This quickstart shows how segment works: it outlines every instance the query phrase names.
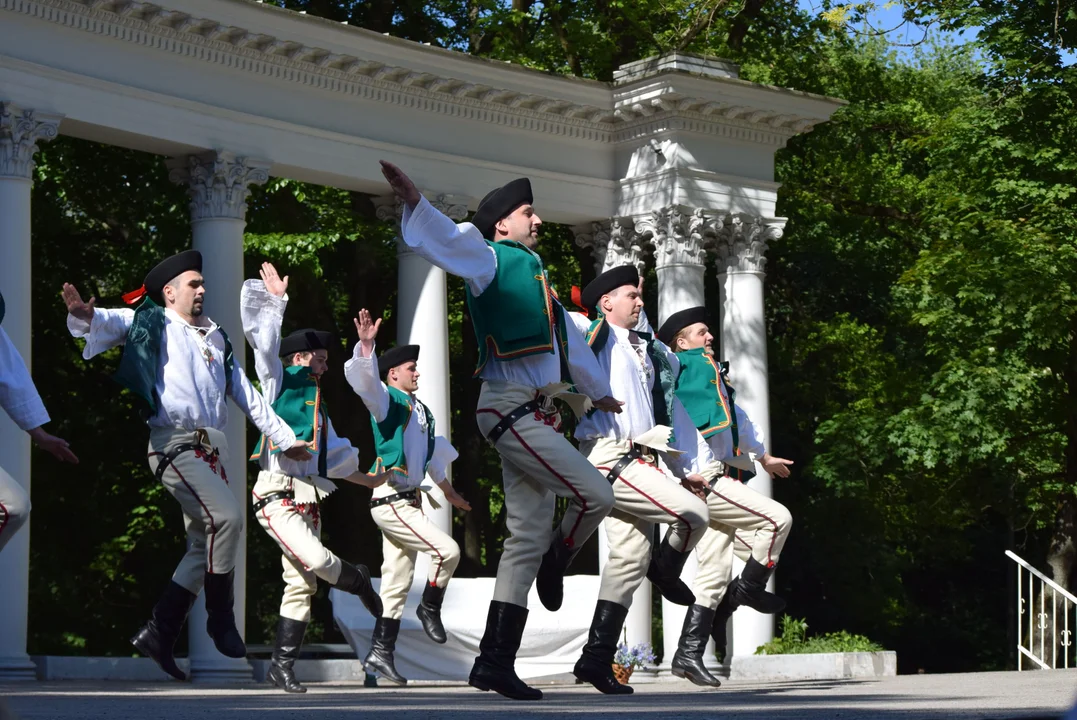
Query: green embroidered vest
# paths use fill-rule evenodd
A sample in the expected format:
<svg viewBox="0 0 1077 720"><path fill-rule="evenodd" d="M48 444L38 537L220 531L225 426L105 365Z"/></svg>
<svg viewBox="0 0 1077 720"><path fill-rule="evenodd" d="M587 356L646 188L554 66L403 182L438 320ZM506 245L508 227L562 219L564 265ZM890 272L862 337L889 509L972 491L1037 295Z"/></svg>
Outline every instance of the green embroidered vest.
<svg viewBox="0 0 1077 720"><path fill-rule="evenodd" d="M128 330L119 367L113 378L143 401L143 412L145 417L152 417L158 412L159 400L156 390L156 379L160 361L161 344L166 321L165 310L146 297L134 312L134 317ZM225 358L226 392L230 392L234 362L231 344L223 328L218 328L225 342Z"/></svg>
<svg viewBox="0 0 1077 720"><path fill-rule="evenodd" d="M467 302L479 348L479 355L474 377L479 375L491 356L500 360L511 360L539 354L554 352L553 340L555 332L560 343L563 375L567 365L567 340L563 310L554 300L541 259L524 245L511 241L487 242L497 256L497 272L491 284L478 296L473 295L471 289L467 288Z"/></svg>
<svg viewBox="0 0 1077 720"><path fill-rule="evenodd" d="M325 445L327 438L327 411L321 393L319 378L311 375L309 366L287 366L281 378L281 388L277 398L272 404L273 409L293 431L297 439L310 443L308 450L318 457L318 471L320 476L325 477L327 473ZM273 455L282 451L263 434L249 460L255 461L260 459L268 442L268 454Z"/></svg>
<svg viewBox="0 0 1077 720"><path fill-rule="evenodd" d="M368 474L375 475L388 471L398 472L406 476L409 474L404 448L404 432L412 416L413 398L406 393L391 386L386 386L390 397L389 410L384 420L377 422L371 417L376 450L378 457ZM415 397L413 401L421 406L428 422L427 431L427 448L423 471L424 475L433 453L435 441L435 422L431 410Z"/></svg>

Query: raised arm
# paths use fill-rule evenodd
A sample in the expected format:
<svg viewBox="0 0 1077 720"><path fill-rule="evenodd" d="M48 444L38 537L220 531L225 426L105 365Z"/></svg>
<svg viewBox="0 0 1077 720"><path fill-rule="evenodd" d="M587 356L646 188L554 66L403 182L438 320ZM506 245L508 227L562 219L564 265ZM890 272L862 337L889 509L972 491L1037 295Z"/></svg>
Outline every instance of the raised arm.
<svg viewBox="0 0 1077 720"><path fill-rule="evenodd" d="M390 400L388 390L380 378L375 353L375 339L381 324L381 318L373 322L368 311L364 307L354 321L359 338L354 350L353 357L345 363L345 375L354 392L359 396L374 418L375 422L382 422L388 415Z"/></svg>
<svg viewBox="0 0 1077 720"><path fill-rule="evenodd" d="M61 461L77 463L78 459L69 449L67 441L45 432L41 426L49 422L50 418L21 356L4 330L0 327L0 405L18 427L28 433L33 441Z"/></svg>
<svg viewBox="0 0 1077 720"><path fill-rule="evenodd" d="M83 301L77 289L72 285L65 283L62 290L62 296L68 311L67 326L70 334L77 338L84 338L86 342L83 352L83 358L87 360L111 348L124 344L126 336L134 317L134 311L129 309L108 310L95 308L95 298L91 297L87 303Z"/></svg>
<svg viewBox="0 0 1077 720"><path fill-rule="evenodd" d="M457 224L432 206L419 192L412 181L397 166L381 160L382 171L394 191L405 202L401 220L402 238L409 248L435 265L466 280L476 296L480 294L491 284L496 272L496 255L472 223Z"/></svg>
<svg viewBox="0 0 1077 720"><path fill-rule="evenodd" d="M256 372L264 397L271 402L275 401L279 393L283 370L283 366L279 356L283 315L288 302L287 291L288 277L281 278L272 264L265 261L260 270L261 280L249 280L244 283L241 293L241 313L244 335L254 351Z"/></svg>

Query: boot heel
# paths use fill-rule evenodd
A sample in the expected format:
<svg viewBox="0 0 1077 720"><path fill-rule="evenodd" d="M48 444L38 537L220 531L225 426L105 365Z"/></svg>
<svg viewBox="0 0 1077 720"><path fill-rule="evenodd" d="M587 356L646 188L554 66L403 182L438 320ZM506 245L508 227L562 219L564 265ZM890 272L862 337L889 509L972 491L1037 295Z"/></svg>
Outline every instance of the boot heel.
<svg viewBox="0 0 1077 720"><path fill-rule="evenodd" d="M486 683L482 681L475 679L469 679L469 685L481 691L486 692L490 691L490 686Z"/></svg>

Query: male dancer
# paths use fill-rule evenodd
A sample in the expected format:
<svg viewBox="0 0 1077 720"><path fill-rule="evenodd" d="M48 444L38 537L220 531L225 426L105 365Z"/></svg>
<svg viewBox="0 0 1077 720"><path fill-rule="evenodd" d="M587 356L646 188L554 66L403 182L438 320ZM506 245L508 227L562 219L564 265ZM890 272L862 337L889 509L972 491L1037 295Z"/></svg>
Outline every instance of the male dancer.
<svg viewBox="0 0 1077 720"><path fill-rule="evenodd" d="M96 309L94 297L85 303L74 286L64 283L63 297L69 313L67 324L72 336L86 339L83 357L87 359L118 345L125 346L116 379L143 402L150 431L148 458L150 470L182 506L189 547L147 624L131 639L135 647L176 679L187 679L174 660L173 647L190 609L204 585L206 595L207 631L219 652L229 657L243 658L247 650L235 624L233 584L234 567L243 525L243 510L229 488L222 460L229 453L223 432L227 419L227 396L291 459L300 460L308 455L307 442L300 440L255 390L234 358L226 332L202 314L205 291L202 275L202 255L190 249L162 261L147 274L143 288L123 296L129 304L142 300L137 309Z"/></svg>
<svg viewBox="0 0 1077 720"><path fill-rule="evenodd" d="M695 549L700 562L694 585L696 601L686 616L678 649L672 662L674 673L700 685L716 686L720 684L702 665L707 633L711 633L719 653L725 653L727 623L733 611L743 604L767 615L783 610L785 602L765 589L791 528L792 516L784 506L742 484L751 477L757 460L766 472L788 478L792 461L770 455L763 446L762 434L742 409L734 404L735 395L725 373L726 364L715 362L705 307L692 307L670 315L657 334L674 349L681 366L675 392L717 458L723 462L727 472L712 483L708 497L711 525ZM740 577L730 582L734 552L746 562Z"/></svg>
<svg viewBox="0 0 1077 720"><path fill-rule="evenodd" d="M281 324L287 303L288 277L281 278L273 265L266 261L260 270L261 280L245 281L241 294L241 312L245 336L255 352L255 366L263 396L298 437L310 443L310 457L297 461L289 459L263 434L251 459L258 461L261 469L251 495L255 514L262 527L281 548L285 587L268 681L290 693L307 692L296 679L293 670L310 617L311 598L317 590L317 577L342 590L357 595L375 618L381 615L381 601L371 585L368 567L346 562L322 545L319 501L337 488L328 478L337 478L374 488L381 482L358 470L358 452L347 439L338 437L329 418L319 381L326 370L331 333L309 329L299 330L281 340Z"/></svg>
<svg viewBox="0 0 1077 720"><path fill-rule="evenodd" d="M513 670L527 616L527 595L537 576L539 597L547 608L556 609L561 606L565 569L613 506L613 492L605 478L560 433L560 415L553 402L556 396L579 404L573 409L580 414L592 405L606 412L620 412L620 402L610 396L609 383L575 325L569 321L550 287L541 259L534 251L542 222L533 209L531 186L527 178L516 179L484 196L471 222L458 225L433 208L398 167L382 161L383 174L405 205L402 221L404 243L428 261L466 280L468 306L479 344L479 363L475 374L483 379L476 419L485 438L501 454L508 530L480 651L468 682L479 690L493 690L513 699L538 700L543 694L522 682ZM569 508L551 538L555 496L569 498ZM567 393L570 382L582 395Z"/></svg>
<svg viewBox="0 0 1077 720"><path fill-rule="evenodd" d="M388 481L373 494L370 513L383 534L383 560L380 592L385 607L375 624L370 652L364 662L365 667L400 685L408 681L395 669L394 652L405 602L414 575L416 554L421 551L431 556L427 585L416 613L427 635L437 644L448 641L440 615L444 593L460 559L460 548L452 537L428 521L422 509L420 487L428 472L453 506L467 512L471 505L451 487L447 479L448 464L458 455L446 438L437 435L432 412L417 396L419 345L396 346L375 359L375 341L382 319L372 322L369 312L363 308L355 321L359 342L344 369L348 381L370 411L377 459L369 474Z"/></svg>
<svg viewBox="0 0 1077 720"><path fill-rule="evenodd" d="M79 460L70 449L67 441L46 432L42 426L51 421L23 359L5 331L0 326L0 405L17 426L28 434L33 442L61 461L77 464ZM31 508L30 499L23 487L6 473L0 473L0 551L25 523ZM2 323L5 311L4 297L0 294L0 323Z"/></svg>
<svg viewBox="0 0 1077 720"><path fill-rule="evenodd" d="M614 394L625 401L624 412L617 416L592 414L583 419L575 432L581 451L604 475L613 488L616 502L613 512L604 521L610 553L602 574L599 596L587 642L574 669L575 676L607 694L631 694L632 688L617 681L612 671L615 649L635 591L646 575L666 598L677 604L692 605L695 596L679 577L687 558L708 525L707 503L701 498L708 482L720 474L720 467L673 393L678 362L667 346L636 329L643 306L639 273L634 265L624 265L600 274L582 292L582 306L599 310L594 322L577 313L570 314L579 327L587 327L587 338L604 371L608 373ZM654 525L667 523L671 526L659 546L652 549ZM660 456L670 472L659 467Z"/></svg>

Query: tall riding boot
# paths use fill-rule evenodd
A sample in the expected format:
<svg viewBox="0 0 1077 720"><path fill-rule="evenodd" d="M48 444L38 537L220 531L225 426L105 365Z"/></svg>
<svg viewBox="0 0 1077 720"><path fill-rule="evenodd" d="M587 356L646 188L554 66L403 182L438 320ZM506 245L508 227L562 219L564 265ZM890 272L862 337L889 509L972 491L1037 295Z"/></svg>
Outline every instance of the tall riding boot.
<svg viewBox="0 0 1077 720"><path fill-rule="evenodd" d="M428 583L424 590L421 601L416 610L416 614L429 638L439 644L444 644L447 639L441 616L441 610L444 597L445 589Z"/></svg>
<svg viewBox="0 0 1077 720"><path fill-rule="evenodd" d="M695 601L694 592L679 578L689 553L679 552L672 547L669 542L670 533L667 533L659 546L653 550L649 567L646 576L666 599L675 604L689 606Z"/></svg>
<svg viewBox="0 0 1077 720"><path fill-rule="evenodd" d="M358 596L368 611L376 618L381 618L383 607L380 597L374 590L370 580L370 574L368 568L364 565L355 566L345 561L341 561L341 571L338 579L334 586L344 591Z"/></svg>
<svg viewBox="0 0 1077 720"><path fill-rule="evenodd" d="M375 672L391 682L400 685L407 685L407 679L400 675L395 668L394 659L394 651L400 627L400 619L394 619L379 617L376 622L372 637L371 648L363 663L367 672Z"/></svg>
<svg viewBox="0 0 1077 720"><path fill-rule="evenodd" d="M671 671L674 676L688 679L694 684L702 686L718 687L722 684L706 668L704 664L705 649L716 611L694 603L687 611L678 644L678 648L671 662Z"/></svg>
<svg viewBox="0 0 1077 720"><path fill-rule="evenodd" d="M154 608L150 619L136 634L130 641L142 654L154 660L165 672L178 680L185 681L188 677L177 665L173 654L175 643L197 596L175 582L170 583Z"/></svg>
<svg viewBox="0 0 1077 720"><path fill-rule="evenodd" d="M785 608L786 604L782 598L766 590L766 584L773 571L773 567L768 568L757 561L754 557L750 557L746 563L738 581L732 583L727 593L730 597L731 606L735 609L743 605L751 608L763 614L773 614L779 612Z"/></svg>
<svg viewBox="0 0 1077 720"><path fill-rule="evenodd" d="M226 574L206 573L204 582L205 600L207 615L207 632L213 640L218 651L227 657L242 658L246 656L246 646L236 626L234 612L234 569Z"/></svg>
<svg viewBox="0 0 1077 720"><path fill-rule="evenodd" d="M604 694L633 694L633 688L618 682L612 670L618 640L628 611L627 607L610 601L598 600L588 637L580 658L574 666L573 673L578 679L590 683Z"/></svg>
<svg viewBox="0 0 1077 720"><path fill-rule="evenodd" d="M536 587L540 600L545 608L550 611L558 611L563 601L563 581L569 565L578 553L580 549L569 547L561 536L559 528L555 533L548 551L543 556L536 580Z"/></svg>
<svg viewBox="0 0 1077 720"><path fill-rule="evenodd" d="M275 646L271 660L271 665L267 673L266 681L289 693L304 693L308 690L298 682L293 671L293 664L299 655L305 632L308 623L281 616L278 623Z"/></svg>
<svg viewBox="0 0 1077 720"><path fill-rule="evenodd" d="M720 662L724 663L728 643L727 632L728 622L734 611L730 601L730 591L735 583L739 583L739 579L734 579L724 595L715 612L710 631L710 636L714 640L717 657Z"/></svg>
<svg viewBox="0 0 1077 720"><path fill-rule="evenodd" d="M485 633L480 643L480 652L470 673L469 684L482 691L493 690L506 697L518 700L540 700L543 696L541 691L527 685L516 675L514 667L528 613L525 607L493 600L490 605Z"/></svg>

